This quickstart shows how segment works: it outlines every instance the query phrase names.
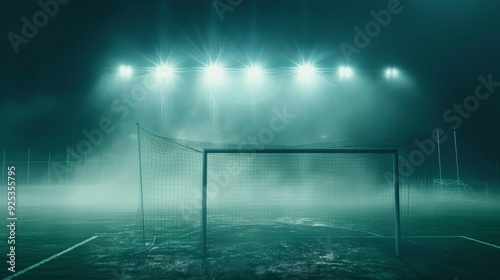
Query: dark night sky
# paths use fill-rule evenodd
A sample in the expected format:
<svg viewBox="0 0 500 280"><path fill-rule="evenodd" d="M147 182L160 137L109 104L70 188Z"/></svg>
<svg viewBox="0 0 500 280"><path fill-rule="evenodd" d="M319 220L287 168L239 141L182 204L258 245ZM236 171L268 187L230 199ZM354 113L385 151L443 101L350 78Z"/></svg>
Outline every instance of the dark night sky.
<svg viewBox="0 0 500 280"><path fill-rule="evenodd" d="M40 8L35 1L12 1L2 1L1 17L1 55L0 103L1 129L0 146L9 149L61 150L82 138L80 130L95 128L109 104L128 86L119 84L113 90L108 77L123 63L144 69L168 54L186 68L202 67L196 60L206 61L208 53L223 58L229 66L240 67L247 55L259 57L277 72L285 72L301 56L314 59L323 67L332 69L347 62L339 47L342 42L353 44L355 26L362 28L373 19L369 11L387 9L388 0L374 1L281 0L273 1L245 0L231 12L225 12L223 22L218 18L211 0L143 1L122 0L98 1L74 0L60 7L59 11L28 43L19 45L19 53L15 54L7 36L8 32L21 33L23 15L30 19ZM443 120L443 113L475 92L479 75L500 81L500 26L498 18L500 1L410 1L401 1L402 13L392 16L391 22L358 54L353 54L351 64L358 75L364 78L362 85L340 86L319 90L318 98L308 97L307 109L290 128L275 139L277 143L300 143L357 139L422 137L439 126L452 136L451 124ZM192 73L184 73L170 98L150 98L121 123L116 133L106 136L108 145L128 146L127 137L134 133L134 123L139 122L152 131L168 136L211 141L239 141L257 132L268 122L272 109L287 104L291 108L301 108L302 100L285 85L273 85L274 94L260 103L251 104L245 96L218 105L217 113L210 114L209 101L203 99L199 89L190 82ZM499 86L458 129L464 156L472 162L484 158L489 161L499 157L500 91ZM409 82L389 87L380 72L389 65L398 66ZM392 132L392 117L387 113L392 93L396 116L394 136ZM73 108L76 108L76 140L72 138ZM164 102L162 118L159 109L147 109L159 103ZM334 90L342 90L343 95L337 96ZM74 99L79 96L85 96L85 100ZM203 130L208 123L212 129ZM348 121L349 128L342 124Z"/></svg>

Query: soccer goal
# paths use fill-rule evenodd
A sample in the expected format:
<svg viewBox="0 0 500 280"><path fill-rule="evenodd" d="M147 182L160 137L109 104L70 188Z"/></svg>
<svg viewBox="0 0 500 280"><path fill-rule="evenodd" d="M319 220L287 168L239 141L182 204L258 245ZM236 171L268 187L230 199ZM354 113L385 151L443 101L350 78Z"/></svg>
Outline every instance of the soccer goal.
<svg viewBox="0 0 500 280"><path fill-rule="evenodd" d="M139 128L139 144L141 171L141 200L143 236L148 240L164 238L169 246L184 244L190 250L198 247L203 256L209 256L213 252L234 253L245 244L282 244L289 247L298 242L305 244L318 239L339 240L364 240L368 242L387 244L388 248L394 248L396 255L400 255L400 230L398 150L379 148L347 148L275 146L265 147L187 141L160 137Z"/></svg>

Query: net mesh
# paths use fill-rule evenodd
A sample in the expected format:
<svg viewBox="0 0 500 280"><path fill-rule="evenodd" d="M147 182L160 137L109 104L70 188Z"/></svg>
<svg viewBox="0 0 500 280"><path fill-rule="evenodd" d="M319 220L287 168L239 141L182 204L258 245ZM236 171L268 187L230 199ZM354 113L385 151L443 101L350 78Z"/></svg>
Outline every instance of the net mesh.
<svg viewBox="0 0 500 280"><path fill-rule="evenodd" d="M208 154L208 197L207 202L209 226L207 232L209 240L225 240L236 237L320 237L336 235L349 236L367 235L376 236L390 236L394 234L394 187L392 182L384 179L384 171L392 171L392 154L346 154L326 153L296 154L292 153L280 154L267 154Z"/></svg>
<svg viewBox="0 0 500 280"><path fill-rule="evenodd" d="M254 153L218 153L207 155L207 236L210 246L233 239L257 240L271 238L276 239L292 237L392 237L395 231L394 213L393 154L283 153L278 154ZM162 237L175 242L189 242L193 246L200 243L203 149L251 149L256 147L217 143L189 141L160 137L139 127L139 139L141 162L143 223L146 242L150 242L154 237ZM421 217L432 214L435 210L432 180L433 166L431 159L415 168L410 172L402 172L400 179L401 230L403 235L429 234L434 222ZM268 146L259 148L279 149L358 148L368 149L387 148L397 148L401 158L405 158L414 148L410 140L368 140L362 141L326 143L291 146Z"/></svg>

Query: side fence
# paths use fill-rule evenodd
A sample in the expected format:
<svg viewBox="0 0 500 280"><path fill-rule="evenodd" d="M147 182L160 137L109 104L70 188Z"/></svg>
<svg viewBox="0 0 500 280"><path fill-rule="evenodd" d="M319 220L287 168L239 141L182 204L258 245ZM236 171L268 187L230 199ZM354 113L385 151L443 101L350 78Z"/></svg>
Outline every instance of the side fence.
<svg viewBox="0 0 500 280"><path fill-rule="evenodd" d="M7 166L13 165L17 167L17 174L16 178L19 182L33 184L67 184L73 182L81 184L100 182L124 173L129 173L131 167L138 171L138 159L127 157L122 154L107 152L104 150L98 153L93 152L91 156L78 156L74 154L69 150L64 153L53 153L50 151L44 154L29 149L24 152L11 152L4 150L0 150L1 164L2 167L0 184L6 183L7 178L7 174L6 170Z"/></svg>

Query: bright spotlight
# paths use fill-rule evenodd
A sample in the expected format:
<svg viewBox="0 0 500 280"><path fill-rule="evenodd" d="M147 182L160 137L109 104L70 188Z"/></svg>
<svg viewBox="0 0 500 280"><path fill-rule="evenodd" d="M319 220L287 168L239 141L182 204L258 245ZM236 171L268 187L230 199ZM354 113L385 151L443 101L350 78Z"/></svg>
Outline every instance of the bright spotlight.
<svg viewBox="0 0 500 280"><path fill-rule="evenodd" d="M353 74L353 69L347 66L340 66L338 70L338 74L341 79L348 78L350 78Z"/></svg>
<svg viewBox="0 0 500 280"><path fill-rule="evenodd" d="M259 81L263 76L263 70L260 66L254 65L247 68L247 78L251 81Z"/></svg>
<svg viewBox="0 0 500 280"><path fill-rule="evenodd" d="M394 68L390 68L386 69L386 70L385 74L387 78L394 78L398 76L398 70Z"/></svg>
<svg viewBox="0 0 500 280"><path fill-rule="evenodd" d="M208 78L219 78L223 76L224 70L222 66L218 64L211 64L213 65L209 65L205 70L205 72Z"/></svg>
<svg viewBox="0 0 500 280"><path fill-rule="evenodd" d="M133 69L129 66L122 65L121 67L120 65L119 72L120 76L124 77L125 78L129 78L131 77L133 73Z"/></svg>
<svg viewBox="0 0 500 280"><path fill-rule="evenodd" d="M160 79L169 79L173 77L174 73L175 72L173 67L169 65L163 64L157 66L156 69L155 73L157 78Z"/></svg>
<svg viewBox="0 0 500 280"><path fill-rule="evenodd" d="M309 64L304 64L297 67L297 73L299 77L302 81L306 81L310 80L315 77L317 71L315 67L313 65Z"/></svg>

